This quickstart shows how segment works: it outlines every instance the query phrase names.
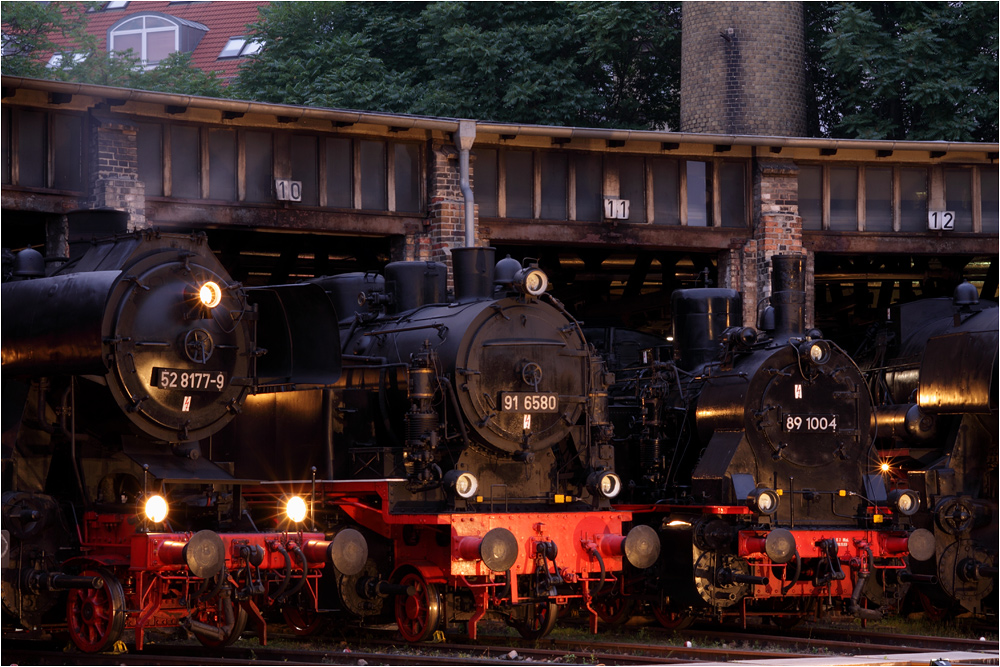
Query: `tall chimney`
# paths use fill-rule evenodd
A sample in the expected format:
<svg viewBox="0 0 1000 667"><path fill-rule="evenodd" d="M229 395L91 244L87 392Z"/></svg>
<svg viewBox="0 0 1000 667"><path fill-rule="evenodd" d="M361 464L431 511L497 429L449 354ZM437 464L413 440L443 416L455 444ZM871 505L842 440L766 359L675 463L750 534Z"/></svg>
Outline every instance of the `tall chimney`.
<svg viewBox="0 0 1000 667"><path fill-rule="evenodd" d="M680 131L685 132L766 136L807 136L804 6L801 2L689 2L682 2L681 114Z"/></svg>

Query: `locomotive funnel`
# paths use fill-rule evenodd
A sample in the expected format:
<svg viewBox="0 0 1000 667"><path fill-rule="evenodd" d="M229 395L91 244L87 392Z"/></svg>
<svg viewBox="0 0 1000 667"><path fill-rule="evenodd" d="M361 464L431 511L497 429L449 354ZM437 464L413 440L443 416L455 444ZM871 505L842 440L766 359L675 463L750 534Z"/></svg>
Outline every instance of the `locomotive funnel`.
<svg viewBox="0 0 1000 667"><path fill-rule="evenodd" d="M493 288L493 276L495 265L495 248L489 247L468 247L452 249L452 255L455 295L456 301L462 301L475 298L487 298L491 296Z"/></svg>
<svg viewBox="0 0 1000 667"><path fill-rule="evenodd" d="M772 287L770 300L775 313L775 339L783 339L803 333L805 320L805 296L804 255L776 255L771 258L772 266L772 274L771 279Z"/></svg>

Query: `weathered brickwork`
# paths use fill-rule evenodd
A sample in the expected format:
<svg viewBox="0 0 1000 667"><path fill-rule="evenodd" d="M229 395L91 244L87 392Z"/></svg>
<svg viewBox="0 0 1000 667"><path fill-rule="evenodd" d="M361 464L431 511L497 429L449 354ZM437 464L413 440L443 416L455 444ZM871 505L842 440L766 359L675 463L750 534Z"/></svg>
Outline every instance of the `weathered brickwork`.
<svg viewBox="0 0 1000 667"><path fill-rule="evenodd" d="M753 177L753 237L740 249L722 253L720 260L720 283L726 275L728 286L744 293L744 318L747 323L756 322L758 302L770 294L770 281L771 257L777 254L802 254L807 256L807 267L813 267L813 259L802 243L802 221L798 214L798 169L792 161L759 159ZM810 269L807 278L807 294L806 323L810 327L813 321L814 303L812 296L813 277Z"/></svg>
<svg viewBox="0 0 1000 667"><path fill-rule="evenodd" d="M128 215L128 226L130 230L145 228L149 226L145 216L145 184L139 180L136 127L127 120L108 118L92 114L90 142L91 155L97 156L91 166L88 187L88 203L90 208L110 208L127 211Z"/></svg>
<svg viewBox="0 0 1000 667"><path fill-rule="evenodd" d="M427 218L423 232L412 243L414 254L406 258L444 262L450 265L450 249L464 247L465 243L464 200L460 183L459 154L453 143L435 142L431 145L430 188ZM470 165L470 179L474 167ZM474 218L478 221L478 209Z"/></svg>
<svg viewBox="0 0 1000 667"><path fill-rule="evenodd" d="M806 97L804 9L801 2L722 2L682 2L681 132L769 136L806 136Z"/></svg>

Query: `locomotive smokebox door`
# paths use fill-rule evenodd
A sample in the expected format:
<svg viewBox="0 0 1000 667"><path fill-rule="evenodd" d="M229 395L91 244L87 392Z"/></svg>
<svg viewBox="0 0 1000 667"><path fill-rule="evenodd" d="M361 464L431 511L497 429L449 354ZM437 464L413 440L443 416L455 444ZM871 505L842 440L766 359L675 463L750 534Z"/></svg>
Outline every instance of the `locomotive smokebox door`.
<svg viewBox="0 0 1000 667"><path fill-rule="evenodd" d="M585 394L583 383L587 370L587 350L583 339L570 331L563 332L567 322L554 309L542 308L512 299L504 299L494 308L482 311L467 328L458 357L458 366L463 367L467 391L459 392L459 399L480 442L506 454L523 456L544 451L566 438L583 411Z"/></svg>
<svg viewBox="0 0 1000 667"><path fill-rule="evenodd" d="M218 431L233 415L224 406L241 403L246 392L250 360L244 351L250 349L249 328L240 323L246 308L245 295L240 287L230 288L228 280L202 258L184 250L168 250L142 258L125 271L110 292L102 329L107 358L110 362L107 384L120 405L127 406L126 415L144 431L168 441L196 440Z"/></svg>

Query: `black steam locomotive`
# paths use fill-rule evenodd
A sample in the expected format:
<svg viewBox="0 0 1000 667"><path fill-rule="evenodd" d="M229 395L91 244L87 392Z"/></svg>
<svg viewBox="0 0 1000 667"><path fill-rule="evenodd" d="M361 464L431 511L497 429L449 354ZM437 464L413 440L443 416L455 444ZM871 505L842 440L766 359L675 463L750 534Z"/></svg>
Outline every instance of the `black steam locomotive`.
<svg viewBox="0 0 1000 667"><path fill-rule="evenodd" d="M249 394L269 384L286 385L298 378L289 361L293 349L314 380L333 381L339 371L339 357L327 351L293 348L287 314L306 313L312 321L337 320L323 291L308 285L251 292L232 280L200 236L169 235L146 231L93 241L84 236L71 242L69 259L46 275L44 257L30 248L17 255L13 275L2 285L3 409L3 531L2 599L5 635L39 635L63 627L81 651L96 652L112 647L130 630L140 650L147 632L184 626L208 647L233 642L252 616L266 640L262 611L279 604L294 590L314 589L332 543L322 532L304 532L291 521L264 533L246 521L241 489L257 480L237 479L211 446L211 437L235 417ZM123 232L122 216L103 211L71 216L71 228L79 237L112 219Z"/></svg>
<svg viewBox="0 0 1000 667"><path fill-rule="evenodd" d="M804 282L801 256L772 257L772 293L759 330L742 325L742 303L736 291L712 288L680 290L673 293L674 340L672 346L640 336L618 334L620 345L605 345L625 362L637 358L635 365L620 370L610 404L619 472L625 485L615 504L658 532L664 548L656 566L626 579L624 593L649 604L659 620L668 627L682 626L698 615L770 614L797 618L815 605L838 604L843 611L865 619L880 618L881 611L866 608L864 589L875 573L890 570L908 573L912 563L933 557L933 537L925 530L914 530L910 518L921 502L914 490L888 490L879 469L874 443L875 409L862 373L846 353L815 330L804 330ZM598 602L606 615L625 615L623 603L610 597Z"/></svg>
<svg viewBox="0 0 1000 667"><path fill-rule="evenodd" d="M958 286L952 298L927 299L892 307L887 323L874 327L857 355L868 372L870 385L879 404L878 443L880 460L893 486L918 490L923 501L913 522L934 533L933 558L915 566L913 581L889 580L885 586L901 599L911 587L922 606L937 617L956 612L995 616L997 612L997 545L998 339L1000 335L997 303L980 301L975 287L967 282Z"/></svg>
<svg viewBox="0 0 1000 667"><path fill-rule="evenodd" d="M272 501L286 493L313 493L316 517L330 526L356 526L367 536L372 555L360 574L335 576L341 606L362 617L393 614L405 640L422 641L442 626L459 623L475 638L478 620L495 611L526 637L539 637L551 630L560 607L577 600L590 610L591 628L596 632L598 619L590 604L597 591L612 586L625 560L642 569L656 560L659 544L655 532L643 525L624 535L621 528L631 515L610 505L623 486L615 471L606 393L610 377L584 337L579 325L547 291L547 276L536 267L507 258L494 267L492 248L453 249L454 299L447 299L447 274L444 264L406 261L387 265L384 276L351 274L315 280L329 292L342 317L339 333L331 332L329 342L339 341L345 367L339 383L322 391L254 397L229 433L235 446L253 435L278 443L273 457L235 456L240 475L310 481L272 485Z"/></svg>

